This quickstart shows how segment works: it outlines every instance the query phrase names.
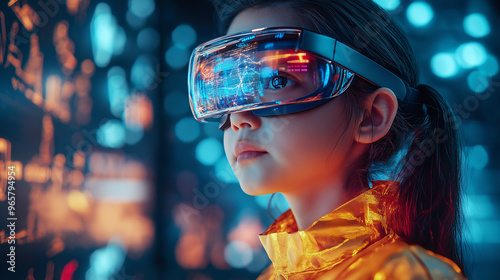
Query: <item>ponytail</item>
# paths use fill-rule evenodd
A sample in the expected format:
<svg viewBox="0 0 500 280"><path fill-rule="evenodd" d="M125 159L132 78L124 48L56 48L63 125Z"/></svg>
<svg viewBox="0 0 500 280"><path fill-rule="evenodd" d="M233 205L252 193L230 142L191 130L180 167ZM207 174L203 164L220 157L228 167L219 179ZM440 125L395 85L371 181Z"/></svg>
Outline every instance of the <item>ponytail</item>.
<svg viewBox="0 0 500 280"><path fill-rule="evenodd" d="M439 93L431 87L424 85L420 85L416 87L423 105L422 115L415 117L415 115L406 118L408 126L412 132L408 152L402 162L403 166L398 179L400 183L397 217L393 218L396 233L411 242L419 244L427 249L451 259L463 270L463 264L461 248L461 203L462 173L461 168L462 150L461 141L451 109ZM401 116L405 116L405 112L402 112Z"/></svg>

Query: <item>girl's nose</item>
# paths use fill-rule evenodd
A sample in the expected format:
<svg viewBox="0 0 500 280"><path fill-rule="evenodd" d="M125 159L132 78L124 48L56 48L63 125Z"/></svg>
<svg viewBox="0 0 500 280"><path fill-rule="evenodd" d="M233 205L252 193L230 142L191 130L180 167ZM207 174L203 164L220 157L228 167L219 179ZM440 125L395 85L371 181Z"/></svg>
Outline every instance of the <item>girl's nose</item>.
<svg viewBox="0 0 500 280"><path fill-rule="evenodd" d="M240 129L247 127L251 129L251 130L255 130L259 128L261 125L261 118L249 111L244 111L246 112L233 113L229 115L230 120L231 124L231 128L236 132Z"/></svg>

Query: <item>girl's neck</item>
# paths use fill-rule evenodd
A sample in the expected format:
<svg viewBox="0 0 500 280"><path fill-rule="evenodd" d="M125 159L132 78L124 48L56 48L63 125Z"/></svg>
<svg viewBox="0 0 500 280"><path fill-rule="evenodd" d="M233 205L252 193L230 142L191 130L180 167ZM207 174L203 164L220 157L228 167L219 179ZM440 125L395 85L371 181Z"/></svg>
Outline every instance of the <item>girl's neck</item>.
<svg viewBox="0 0 500 280"><path fill-rule="evenodd" d="M309 186L305 186L304 191L291 193L283 193L293 213L299 230L304 230L311 226L314 222L354 197L352 194L347 191L343 182L329 182L328 185L320 186L321 185Z"/></svg>

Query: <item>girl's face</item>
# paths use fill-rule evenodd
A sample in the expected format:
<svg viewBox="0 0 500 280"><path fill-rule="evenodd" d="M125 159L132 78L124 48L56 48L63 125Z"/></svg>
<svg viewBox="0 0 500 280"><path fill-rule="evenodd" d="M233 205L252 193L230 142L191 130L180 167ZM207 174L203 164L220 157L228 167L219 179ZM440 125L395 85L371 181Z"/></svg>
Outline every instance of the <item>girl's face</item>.
<svg viewBox="0 0 500 280"><path fill-rule="evenodd" d="M250 112L234 113L230 115L231 126L224 133L224 148L230 164L239 181L244 192L251 195L258 195L278 192L285 193L315 191L328 186L330 182L344 180L354 157L351 151L353 143L353 128L346 127L348 118L343 110L342 95L313 109L293 114L269 117L259 117ZM240 13L233 21L228 30L228 35L261 27L298 27L307 28L289 8L283 7L248 9Z"/></svg>

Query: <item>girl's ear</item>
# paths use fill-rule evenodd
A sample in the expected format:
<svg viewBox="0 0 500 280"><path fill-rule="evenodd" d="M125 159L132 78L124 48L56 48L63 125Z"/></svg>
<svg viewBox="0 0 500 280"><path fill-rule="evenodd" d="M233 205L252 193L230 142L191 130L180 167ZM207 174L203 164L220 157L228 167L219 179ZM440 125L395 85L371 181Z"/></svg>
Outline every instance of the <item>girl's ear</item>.
<svg viewBox="0 0 500 280"><path fill-rule="evenodd" d="M393 91L387 88L378 88L376 91L369 95L365 102L365 113L358 126L354 136L354 140L359 143L368 144L375 142L385 136L391 127L397 112L398 106L398 102Z"/></svg>

